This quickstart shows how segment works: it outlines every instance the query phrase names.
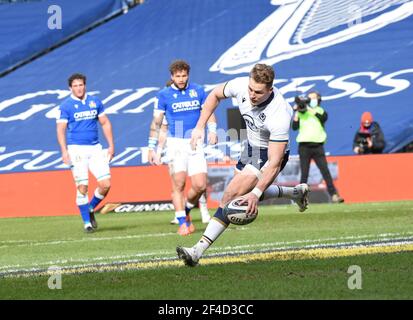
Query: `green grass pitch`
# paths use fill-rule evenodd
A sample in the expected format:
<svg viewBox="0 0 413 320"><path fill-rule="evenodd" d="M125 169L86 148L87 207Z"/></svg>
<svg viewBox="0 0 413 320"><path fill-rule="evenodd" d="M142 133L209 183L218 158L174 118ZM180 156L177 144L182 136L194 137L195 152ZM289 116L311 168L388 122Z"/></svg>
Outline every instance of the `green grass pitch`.
<svg viewBox="0 0 413 320"><path fill-rule="evenodd" d="M394 202L390 203L324 205L313 205L304 213L299 213L294 205L260 207L259 217L249 226L231 226L206 253L199 266L192 268L186 267L176 259L175 249L177 245L191 246L199 239L205 227L200 221L199 211L195 209L192 215L197 230L193 235L182 237L176 234L177 227L169 224L173 212L151 213L134 213L97 215L99 231L90 235L83 233L81 220L79 216L0 219L0 299L229 299L413 299L413 202ZM50 266L56 266L62 269L60 290L50 290L47 283L51 275L47 271ZM351 289L348 285L353 274L348 271L351 265L360 267L360 289Z"/></svg>

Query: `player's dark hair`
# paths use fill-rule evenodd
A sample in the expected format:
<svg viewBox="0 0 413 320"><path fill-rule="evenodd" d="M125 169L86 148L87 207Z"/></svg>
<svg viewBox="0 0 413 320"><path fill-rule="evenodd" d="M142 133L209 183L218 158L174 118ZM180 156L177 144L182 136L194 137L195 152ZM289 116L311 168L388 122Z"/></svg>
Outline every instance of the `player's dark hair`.
<svg viewBox="0 0 413 320"><path fill-rule="evenodd" d="M180 71L187 71L188 75L190 71L190 66L186 61L182 60L177 60L172 62L169 68L169 70L171 74L172 75L177 72Z"/></svg>
<svg viewBox="0 0 413 320"><path fill-rule="evenodd" d="M72 86L72 82L75 80L82 80L85 85L86 85L86 76L82 74L78 73L74 73L76 74L72 74L68 79L68 84L70 88Z"/></svg>
<svg viewBox="0 0 413 320"><path fill-rule="evenodd" d="M273 82L275 77L275 74L273 69L272 66L271 66L264 64L256 64L253 68L250 73L250 78L252 78L255 82L259 83L264 84L268 87L266 88L270 88L273 86Z"/></svg>

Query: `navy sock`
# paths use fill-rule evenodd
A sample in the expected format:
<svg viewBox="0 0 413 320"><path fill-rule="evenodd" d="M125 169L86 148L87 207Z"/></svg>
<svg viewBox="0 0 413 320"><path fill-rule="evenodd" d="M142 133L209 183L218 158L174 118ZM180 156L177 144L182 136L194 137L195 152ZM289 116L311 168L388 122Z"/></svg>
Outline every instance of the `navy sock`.
<svg viewBox="0 0 413 320"><path fill-rule="evenodd" d="M189 217L191 209L192 209L185 205L185 212L187 217L186 222L187 226L189 227L191 223L190 217Z"/></svg>
<svg viewBox="0 0 413 320"><path fill-rule="evenodd" d="M231 224L230 223L229 219L225 216L223 212L223 208L219 207L216 212L215 211L214 217L220 220L226 224L227 225Z"/></svg>
<svg viewBox="0 0 413 320"><path fill-rule="evenodd" d="M185 206L185 210L187 217L189 215L192 208L187 208L189 207Z"/></svg>

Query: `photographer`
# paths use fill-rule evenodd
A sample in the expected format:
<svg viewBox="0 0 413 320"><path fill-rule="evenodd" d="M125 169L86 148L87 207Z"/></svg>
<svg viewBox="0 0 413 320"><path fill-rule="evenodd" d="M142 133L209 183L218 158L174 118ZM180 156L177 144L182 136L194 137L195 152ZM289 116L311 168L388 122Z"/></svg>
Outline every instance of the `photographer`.
<svg viewBox="0 0 413 320"><path fill-rule="evenodd" d="M324 125L327 120L328 116L325 110L320 106L321 100L321 96L317 91L312 91L306 96L299 96L295 97L294 116L292 126L292 130L299 130L297 138L299 149L301 172L301 183L307 183L310 165L312 159L314 160L322 175L327 185L327 189L333 203L340 203L345 201L339 196L332 179L331 175L329 171L324 149L324 144L326 140L327 136Z"/></svg>
<svg viewBox="0 0 413 320"><path fill-rule="evenodd" d="M363 112L361 119L361 124L359 129L356 133L353 142L353 149L354 153L359 154L372 154L382 153L385 145L384 135L378 123L373 120L372 114L369 112Z"/></svg>

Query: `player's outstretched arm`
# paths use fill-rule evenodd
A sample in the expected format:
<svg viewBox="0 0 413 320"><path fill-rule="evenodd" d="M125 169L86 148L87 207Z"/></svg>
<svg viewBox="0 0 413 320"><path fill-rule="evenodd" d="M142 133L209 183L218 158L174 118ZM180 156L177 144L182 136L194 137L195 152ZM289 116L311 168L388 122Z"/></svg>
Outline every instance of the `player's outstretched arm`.
<svg viewBox="0 0 413 320"><path fill-rule="evenodd" d="M67 148L66 139L66 135L67 123L65 122L61 122L57 123L57 139L61 149L62 159L62 160L65 164L70 165L70 159Z"/></svg>
<svg viewBox="0 0 413 320"><path fill-rule="evenodd" d="M223 93L224 87L224 83L216 87L211 91L206 99L202 109L200 117L195 128L193 129L191 139L191 145L194 150L198 141L201 140L203 141L205 127L212 114L213 114L218 105L221 100L226 98Z"/></svg>
<svg viewBox="0 0 413 320"><path fill-rule="evenodd" d="M110 162L112 160L115 153L113 137L112 127L111 123L109 119L106 115L100 115L99 117L99 121L102 127L102 130L107 141L108 145L108 156Z"/></svg>
<svg viewBox="0 0 413 320"><path fill-rule="evenodd" d="M268 148L268 164L263 170L262 175L260 179L254 189L249 193L244 196L244 202L248 202L247 213L252 214L257 214L258 210L258 205L259 199L264 191L271 185L279 173L281 169L281 165L284 157L286 146L287 148L287 142L270 142Z"/></svg>

